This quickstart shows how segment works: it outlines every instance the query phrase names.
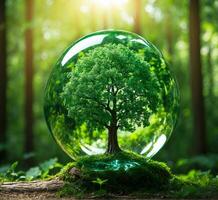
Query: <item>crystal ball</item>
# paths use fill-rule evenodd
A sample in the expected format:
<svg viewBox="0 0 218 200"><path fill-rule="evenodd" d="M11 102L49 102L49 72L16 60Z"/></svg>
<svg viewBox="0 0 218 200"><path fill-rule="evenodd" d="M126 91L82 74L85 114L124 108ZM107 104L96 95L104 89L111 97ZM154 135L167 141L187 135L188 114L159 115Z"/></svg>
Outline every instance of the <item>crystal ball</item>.
<svg viewBox="0 0 218 200"><path fill-rule="evenodd" d="M45 117L48 127L56 142L71 158L76 159L85 155L92 155L108 153L113 154L120 151L130 151L149 158L155 155L163 146L169 138L175 126L178 117L179 97L179 92L175 79L168 66L161 52L151 43L140 36L134 33L118 30L105 30L89 34L74 42L64 51L54 66L47 83L44 100L44 111Z"/></svg>

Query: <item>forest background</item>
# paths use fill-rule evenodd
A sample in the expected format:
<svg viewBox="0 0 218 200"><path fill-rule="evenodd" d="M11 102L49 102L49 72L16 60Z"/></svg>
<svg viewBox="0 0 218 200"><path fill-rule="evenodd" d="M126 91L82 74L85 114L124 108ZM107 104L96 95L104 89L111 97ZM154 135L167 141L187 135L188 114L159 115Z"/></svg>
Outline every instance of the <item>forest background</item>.
<svg viewBox="0 0 218 200"><path fill-rule="evenodd" d="M55 143L45 123L43 112L43 98L45 85L53 66L65 48L80 37L95 31L112 28L136 32L157 46L163 53L177 79L181 95L181 105L179 118L176 128L169 141L164 147L153 159L169 162L191 157L195 155L218 155L218 113L216 109L218 105L218 0L195 0L191 1L183 0L73 0L0 0L0 163L1 167L16 160L23 162L31 159L32 164L56 157L64 163L70 160Z"/></svg>

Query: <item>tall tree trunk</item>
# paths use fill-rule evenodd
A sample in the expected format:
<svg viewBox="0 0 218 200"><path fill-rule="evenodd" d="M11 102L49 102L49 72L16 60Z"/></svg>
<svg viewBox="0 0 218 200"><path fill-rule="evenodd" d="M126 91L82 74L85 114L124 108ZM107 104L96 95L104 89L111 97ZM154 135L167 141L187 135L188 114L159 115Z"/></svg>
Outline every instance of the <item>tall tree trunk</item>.
<svg viewBox="0 0 218 200"><path fill-rule="evenodd" d="M110 8L106 7L105 9L102 9L102 15L103 25L103 29L107 29L108 27L108 11L109 13L108 9Z"/></svg>
<svg viewBox="0 0 218 200"><path fill-rule="evenodd" d="M106 154L107 153L111 154L116 153L121 151L121 150L118 144L117 131L118 127L117 129L117 126L110 126L108 130L108 146Z"/></svg>
<svg viewBox="0 0 218 200"><path fill-rule="evenodd" d="M141 34L141 20L140 22L141 16L141 0L134 0L134 5L135 3L134 8L134 32L138 34Z"/></svg>
<svg viewBox="0 0 218 200"><path fill-rule="evenodd" d="M115 109L112 112L111 118L112 118L110 126L108 128L108 146L106 154L107 153L111 154L116 153L121 151L121 150L118 144L117 131L118 130L117 121L116 108L116 98L114 98L113 103Z"/></svg>
<svg viewBox="0 0 218 200"><path fill-rule="evenodd" d="M201 68L202 68L201 64L200 47L201 49L200 40L200 9L199 0L190 0L189 13L190 20L189 27L190 50L190 61L191 81L192 99L193 113L194 111L193 117L194 115L194 139L196 143L196 153L201 154L206 153L207 149L206 140L205 115L204 103L203 92L203 83L202 79Z"/></svg>
<svg viewBox="0 0 218 200"><path fill-rule="evenodd" d="M4 146L6 142L6 84L7 80L6 61L6 4L5 6L6 1L4 0L0 0L0 146L1 144L0 151L0 161L1 161L5 160L6 156L6 151Z"/></svg>
<svg viewBox="0 0 218 200"><path fill-rule="evenodd" d="M212 50L211 43L210 41L208 48L207 62L208 68L209 85L209 92L208 90L209 95L208 93L210 99L213 100L214 100L214 96L213 92L214 86L214 80L213 76L214 78L213 69L212 58L211 54L212 56Z"/></svg>
<svg viewBox="0 0 218 200"><path fill-rule="evenodd" d="M80 6L79 1L74 1L78 4L75 4L73 12L74 22L74 29L76 33L75 35L75 39L79 39L80 38L82 34L81 23L81 17Z"/></svg>
<svg viewBox="0 0 218 200"><path fill-rule="evenodd" d="M166 34L167 50L168 50L169 58L170 62L172 63L173 52L174 48L173 41L173 34L172 19L171 19L172 17L171 10L169 14L168 12L166 15L166 28L165 26L166 30L165 28Z"/></svg>
<svg viewBox="0 0 218 200"><path fill-rule="evenodd" d="M25 153L29 153L34 151L34 145L33 124L33 70L34 72L33 65L33 31L31 25L32 27L33 19L33 0L26 0L26 13L25 11L26 19L26 23L28 24L28 28L26 29L25 36Z"/></svg>

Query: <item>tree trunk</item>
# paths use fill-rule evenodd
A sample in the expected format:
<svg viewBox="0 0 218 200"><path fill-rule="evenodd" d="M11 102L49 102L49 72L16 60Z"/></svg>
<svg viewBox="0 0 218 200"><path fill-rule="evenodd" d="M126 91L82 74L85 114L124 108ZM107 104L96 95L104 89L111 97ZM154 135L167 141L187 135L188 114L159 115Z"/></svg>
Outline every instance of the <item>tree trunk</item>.
<svg viewBox="0 0 218 200"><path fill-rule="evenodd" d="M117 133L118 127L116 126L110 126L108 129L108 148L106 153L112 154L115 153L122 151L121 150L118 144Z"/></svg>
<svg viewBox="0 0 218 200"><path fill-rule="evenodd" d="M6 142L6 84L7 80L6 61L6 16L5 12L6 8L5 4L5 0L1 0L0 3L0 161L1 161L5 160L6 156L5 144Z"/></svg>
<svg viewBox="0 0 218 200"><path fill-rule="evenodd" d="M76 40L80 38L82 34L81 21L81 12L78 12L79 8L80 9L79 5L80 7L79 1L75 1L76 3L73 9L73 14L74 20L71 22L74 22L73 27L74 25L74 31L76 32L75 37Z"/></svg>
<svg viewBox="0 0 218 200"><path fill-rule="evenodd" d="M192 101L194 120L194 139L196 143L196 152L197 154L201 154L206 153L207 149L206 140L205 117L204 103L203 94L203 84L201 70L201 64L200 47L201 49L200 40L200 9L199 0L190 0L190 8L189 13L190 21L189 28L190 50L190 57L191 83L192 97Z"/></svg>
<svg viewBox="0 0 218 200"><path fill-rule="evenodd" d="M26 11L25 16L26 14L26 20L29 26L27 29L26 28L25 37L25 148L24 146L25 153L29 153L34 151L34 146L33 125L33 38L32 27L29 27L32 26L33 16L33 0L26 0Z"/></svg>
<svg viewBox="0 0 218 200"><path fill-rule="evenodd" d="M102 15L103 27L104 31L106 29L108 29L108 14L109 10L108 12L109 8L107 7L104 9L102 9Z"/></svg>
<svg viewBox="0 0 218 200"><path fill-rule="evenodd" d="M140 13L141 9L141 0L135 0L134 3L135 4L134 7L134 32L138 34L141 34L141 21L140 23L141 11Z"/></svg>
<svg viewBox="0 0 218 200"><path fill-rule="evenodd" d="M166 14L166 28L165 26L166 36L167 47L169 58L170 64L172 64L172 61L174 48L173 43L174 45L173 40L173 34L172 19L172 15L170 10L169 13Z"/></svg>
<svg viewBox="0 0 218 200"><path fill-rule="evenodd" d="M214 95L213 91L214 87L214 74L213 70L212 57L212 48L211 41L210 41L208 49L207 62L208 66L208 70L209 84L209 89L208 93L209 93L208 95L211 101L215 100L214 99Z"/></svg>

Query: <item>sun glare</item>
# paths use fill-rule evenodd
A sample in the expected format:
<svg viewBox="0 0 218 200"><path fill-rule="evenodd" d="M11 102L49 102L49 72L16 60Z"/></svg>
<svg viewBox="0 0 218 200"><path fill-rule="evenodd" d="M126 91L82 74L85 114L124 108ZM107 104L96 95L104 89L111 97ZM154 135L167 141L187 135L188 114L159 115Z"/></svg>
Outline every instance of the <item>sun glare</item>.
<svg viewBox="0 0 218 200"><path fill-rule="evenodd" d="M111 7L113 6L120 7L127 3L128 0L92 0L93 2L94 3L104 8Z"/></svg>

